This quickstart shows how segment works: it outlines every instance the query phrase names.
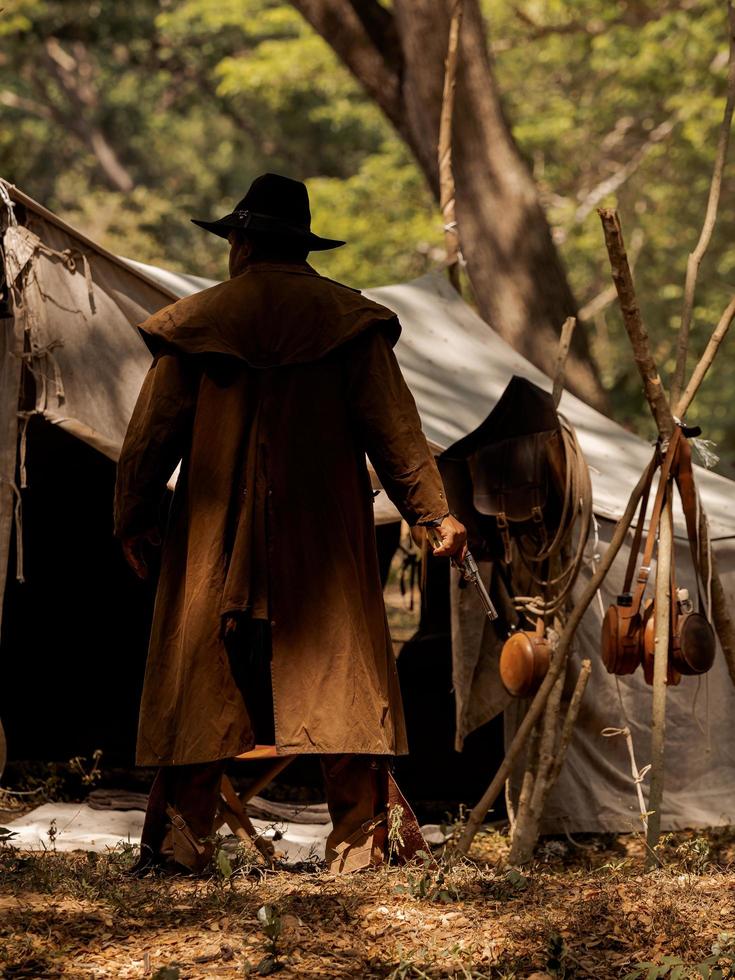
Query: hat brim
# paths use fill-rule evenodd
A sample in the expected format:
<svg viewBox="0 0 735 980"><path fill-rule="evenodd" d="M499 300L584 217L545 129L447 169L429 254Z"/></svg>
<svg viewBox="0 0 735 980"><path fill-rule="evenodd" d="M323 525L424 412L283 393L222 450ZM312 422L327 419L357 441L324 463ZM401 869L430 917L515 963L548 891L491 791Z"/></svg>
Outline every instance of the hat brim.
<svg viewBox="0 0 735 980"><path fill-rule="evenodd" d="M236 219L230 220L228 217L214 221L191 219L192 223L226 240L232 230L237 230L257 233L266 232L271 235L278 235L288 240L301 242L310 251L319 251L332 249L346 245L344 241L325 238L316 235L310 231L289 227L288 230L276 229L271 225L260 225L258 221L251 220L246 228L242 223Z"/></svg>

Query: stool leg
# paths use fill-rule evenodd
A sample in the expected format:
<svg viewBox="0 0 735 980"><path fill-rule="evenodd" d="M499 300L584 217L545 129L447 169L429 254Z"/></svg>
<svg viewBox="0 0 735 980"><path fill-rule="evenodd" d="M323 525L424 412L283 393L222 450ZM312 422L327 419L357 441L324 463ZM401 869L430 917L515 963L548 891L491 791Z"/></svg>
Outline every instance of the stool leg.
<svg viewBox="0 0 735 980"><path fill-rule="evenodd" d="M272 843L257 832L246 812L229 779L226 775L222 777L221 796L224 820L237 837L254 845L269 864L273 863L275 851Z"/></svg>

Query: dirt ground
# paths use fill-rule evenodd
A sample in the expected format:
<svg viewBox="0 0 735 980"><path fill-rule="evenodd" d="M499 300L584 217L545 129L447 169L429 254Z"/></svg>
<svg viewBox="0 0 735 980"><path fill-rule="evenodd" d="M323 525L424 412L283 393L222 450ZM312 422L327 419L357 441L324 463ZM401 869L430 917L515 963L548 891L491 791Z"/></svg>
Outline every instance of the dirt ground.
<svg viewBox="0 0 735 980"><path fill-rule="evenodd" d="M722 980L735 977L735 830L677 834L663 841L660 870L645 875L642 838L633 835L543 841L533 866L519 870L507 866L508 836L497 830L479 834L468 861L454 863L439 854L407 868L392 868L349 877L332 877L316 866L290 870L266 870L252 853L222 855L210 876L199 880L129 877L136 851L126 846L106 854L23 852L0 840L0 979L33 980L112 978L180 980L274 975L285 978L392 978L453 978L465 980L525 978L653 978ZM416 629L419 608L401 588L398 563L385 593L396 653ZM27 788L42 786L47 799L69 790L69 766L27 782ZM0 813L0 827L23 811L25 796L14 794L12 809ZM92 778L83 774L71 788L73 799Z"/></svg>
<svg viewBox="0 0 735 980"><path fill-rule="evenodd" d="M506 866L507 838L496 831L479 836L469 861L427 863L339 878L314 868L268 871L246 854L222 860L211 877L196 881L177 878L131 878L125 874L135 855L129 847L103 855L19 852L10 841L0 848L0 977L13 978L228 978L274 974L286 978L551 978L696 977L735 977L735 834L719 830L705 835L681 834L667 839L661 851L663 868L643 874L643 843L634 836L544 842L532 867L520 871Z"/></svg>

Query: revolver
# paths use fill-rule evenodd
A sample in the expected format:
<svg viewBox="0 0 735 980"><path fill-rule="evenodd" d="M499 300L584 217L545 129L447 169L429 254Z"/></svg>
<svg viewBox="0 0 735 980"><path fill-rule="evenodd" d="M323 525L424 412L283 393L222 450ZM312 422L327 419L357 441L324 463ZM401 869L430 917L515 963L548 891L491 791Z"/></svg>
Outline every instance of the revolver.
<svg viewBox="0 0 735 980"><path fill-rule="evenodd" d="M467 550L464 558L461 562L454 558L451 559L453 565L458 568L464 580L474 586L489 620L494 620L498 619L498 614L481 578L478 566L471 552ZM427 531L430 544L434 547L440 547L443 543L440 535L436 527L428 526Z"/></svg>

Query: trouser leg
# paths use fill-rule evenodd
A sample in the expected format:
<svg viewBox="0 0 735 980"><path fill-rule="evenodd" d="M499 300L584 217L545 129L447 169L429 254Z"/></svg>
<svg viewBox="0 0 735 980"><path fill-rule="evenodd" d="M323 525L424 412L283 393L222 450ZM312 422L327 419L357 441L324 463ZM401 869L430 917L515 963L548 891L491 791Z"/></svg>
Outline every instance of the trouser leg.
<svg viewBox="0 0 735 980"><path fill-rule="evenodd" d="M381 864L391 851L392 858L402 863L411 860L419 851L428 849L413 811L390 773L388 757L361 755L323 755L321 759L329 810L333 827L326 844L326 859L329 870L340 873L360 870ZM388 841L389 830L394 840Z"/></svg>
<svg viewBox="0 0 735 980"><path fill-rule="evenodd" d="M173 869L186 870L196 873L201 872L211 858L214 845L206 838L211 838L220 795L220 785L225 764L223 760L204 764L161 767L157 773L150 793L141 840L141 856L138 867L141 871L152 865L167 865Z"/></svg>
<svg viewBox="0 0 735 980"><path fill-rule="evenodd" d="M322 755L321 760L329 811L333 827L326 844L326 858L329 869L338 872L354 871L380 864L383 860L387 835L387 761L379 757L364 755Z"/></svg>

